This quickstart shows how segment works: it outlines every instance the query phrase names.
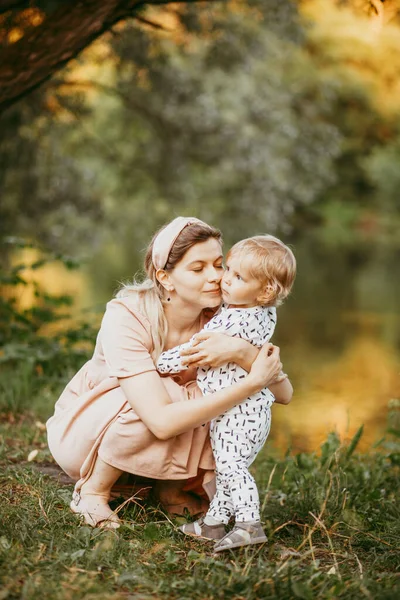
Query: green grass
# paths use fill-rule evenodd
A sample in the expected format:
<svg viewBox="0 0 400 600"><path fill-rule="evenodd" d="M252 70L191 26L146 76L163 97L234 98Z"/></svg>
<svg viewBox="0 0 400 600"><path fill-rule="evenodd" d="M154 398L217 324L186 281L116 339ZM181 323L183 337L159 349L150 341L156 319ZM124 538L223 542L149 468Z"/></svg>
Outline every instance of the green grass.
<svg viewBox="0 0 400 600"><path fill-rule="evenodd" d="M81 526L68 509L72 487L63 485L38 471L37 464L50 459L42 426L31 413L26 413L15 419L5 416L0 427L0 513L0 599L54 600L157 599L201 600L227 598L234 600L276 599L371 599L394 600L400 597L399 566L400 513L399 504L399 445L396 441L397 425L392 425L392 435L378 447L363 455L356 453L357 437L348 447L341 447L335 434L331 434L318 454L303 454L274 460L266 451L257 459L254 469L263 505L263 519L270 543L213 557L212 544L183 537L176 529L179 520L172 521L155 505L128 504L121 512L124 524L117 533ZM28 454L35 449L39 451L32 462L27 462Z"/></svg>

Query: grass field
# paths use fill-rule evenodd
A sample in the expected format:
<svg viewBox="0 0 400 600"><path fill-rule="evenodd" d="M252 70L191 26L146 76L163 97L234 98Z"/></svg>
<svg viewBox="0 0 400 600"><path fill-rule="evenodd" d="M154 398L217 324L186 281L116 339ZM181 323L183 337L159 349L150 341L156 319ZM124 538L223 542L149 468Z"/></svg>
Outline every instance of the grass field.
<svg viewBox="0 0 400 600"><path fill-rule="evenodd" d="M1 517L0 541L1 577L0 599L53 600L148 599L220 599L244 600L276 598L281 599L369 599L396 600L400 597L399 566L400 525L399 488L400 446L397 441L395 424L385 440L367 454L359 455L355 449L362 430L347 447L341 447L335 434L330 435L318 453L274 458L266 450L257 460L254 469L263 505L262 516L269 539L269 543L213 557L212 544L185 537L175 529L180 520L171 520L154 504L129 503L119 512L124 524L117 533L82 526L68 510L72 487L43 474L38 467L50 459L43 427L33 414L25 412L16 419L4 414L0 427ZM394 408L391 416L398 419L398 409Z"/></svg>

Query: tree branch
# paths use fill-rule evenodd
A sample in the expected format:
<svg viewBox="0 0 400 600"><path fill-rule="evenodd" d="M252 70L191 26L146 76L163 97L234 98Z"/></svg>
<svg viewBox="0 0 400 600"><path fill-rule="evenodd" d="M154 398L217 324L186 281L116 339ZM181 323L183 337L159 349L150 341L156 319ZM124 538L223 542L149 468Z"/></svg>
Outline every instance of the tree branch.
<svg viewBox="0 0 400 600"><path fill-rule="evenodd" d="M0 14L2 14L11 10L18 8L18 9L23 8L28 8L29 6L29 2L22 0L0 0Z"/></svg>
<svg viewBox="0 0 400 600"><path fill-rule="evenodd" d="M46 16L41 24L31 30L17 42L6 47L2 54L0 62L0 113L18 100L34 90L75 57L85 48L119 21L132 17L148 5L166 5L174 0L95 0L81 0L77 2L63 2L58 9ZM0 0L0 10L18 3L11 0ZM186 0L187 4L197 0Z"/></svg>
<svg viewBox="0 0 400 600"><path fill-rule="evenodd" d="M154 22L139 15L135 15L135 20L139 22L149 26L155 29L165 31L171 31L166 29L163 25Z"/></svg>

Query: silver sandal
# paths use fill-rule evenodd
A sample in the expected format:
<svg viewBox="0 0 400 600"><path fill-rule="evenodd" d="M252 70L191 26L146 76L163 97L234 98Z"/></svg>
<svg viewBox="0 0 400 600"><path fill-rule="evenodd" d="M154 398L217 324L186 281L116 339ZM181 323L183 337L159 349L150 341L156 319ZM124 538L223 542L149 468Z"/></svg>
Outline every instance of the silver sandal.
<svg viewBox="0 0 400 600"><path fill-rule="evenodd" d="M204 521L204 517L202 517L194 522L181 525L178 529L183 533L190 536L208 540L220 540L224 537L226 532L224 524L222 523L214 525L207 525Z"/></svg>
<svg viewBox="0 0 400 600"><path fill-rule="evenodd" d="M215 553L248 545L264 543L268 541L260 522L237 522L232 530L228 533L215 545L214 550Z"/></svg>

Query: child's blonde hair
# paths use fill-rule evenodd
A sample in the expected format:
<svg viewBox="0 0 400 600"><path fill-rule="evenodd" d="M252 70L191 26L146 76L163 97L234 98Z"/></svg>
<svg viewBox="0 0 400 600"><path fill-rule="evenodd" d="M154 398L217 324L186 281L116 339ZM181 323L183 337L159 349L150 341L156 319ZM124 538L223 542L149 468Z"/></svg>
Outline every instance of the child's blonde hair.
<svg viewBox="0 0 400 600"><path fill-rule="evenodd" d="M266 285L266 302L261 304L268 306L275 306L280 305L289 294L293 285L296 274L296 260L291 249L280 240L272 235L259 235L239 241L228 252L227 258L233 255L248 259L247 264L251 275Z"/></svg>

